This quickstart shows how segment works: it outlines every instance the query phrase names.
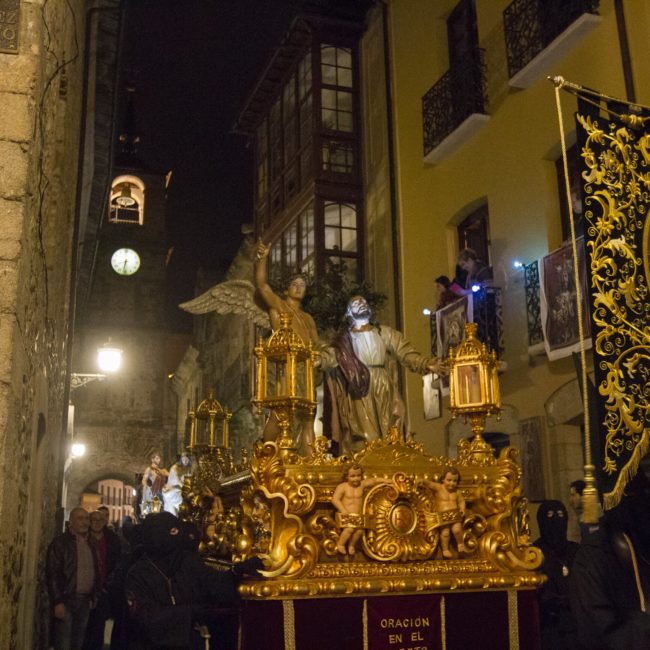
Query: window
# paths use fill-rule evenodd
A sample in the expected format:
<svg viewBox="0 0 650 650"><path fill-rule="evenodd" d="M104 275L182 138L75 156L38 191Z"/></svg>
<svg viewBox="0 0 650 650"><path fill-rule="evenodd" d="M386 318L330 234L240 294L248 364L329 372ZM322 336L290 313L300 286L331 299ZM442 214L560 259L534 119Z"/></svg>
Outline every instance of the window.
<svg viewBox="0 0 650 650"><path fill-rule="evenodd" d="M315 270L315 235L314 212L313 206L310 205L307 209L302 212L299 218L300 234L300 270L306 273L313 273Z"/></svg>
<svg viewBox="0 0 650 650"><path fill-rule="evenodd" d="M475 251L479 259L486 264L490 264L488 225L488 206L485 204L476 209L463 220L458 227L458 234L459 250L466 248L470 248Z"/></svg>
<svg viewBox="0 0 650 650"><path fill-rule="evenodd" d="M574 220L574 226L576 237L579 237L584 234L583 208L581 194L580 158L577 144L575 144L567 150L567 159L571 201ZM571 238L571 233L569 213L566 196L566 186L564 172L563 158L560 156L555 163L558 187L562 236L563 240L567 240Z"/></svg>
<svg viewBox="0 0 650 650"><path fill-rule="evenodd" d="M267 122L265 119L257 130L257 188L258 200L262 200L266 196L268 188L268 143Z"/></svg>
<svg viewBox="0 0 650 650"><path fill-rule="evenodd" d="M144 225L144 193L145 187L143 182L138 177L125 175L117 177L112 181L109 205L109 222L114 223Z"/></svg>
<svg viewBox="0 0 650 650"><path fill-rule="evenodd" d="M279 97L271 109L269 119L270 149L270 172L271 180L274 181L279 177L282 169L283 154L282 153L282 136L281 113L281 101Z"/></svg>
<svg viewBox="0 0 650 650"><path fill-rule="evenodd" d="M353 205L337 203L326 203L324 210L325 240L325 247L327 250L352 252L357 252L357 226L356 209Z"/></svg>
<svg viewBox="0 0 650 650"><path fill-rule="evenodd" d="M322 167L324 171L336 173L351 174L354 168L354 146L353 142L332 140L324 140L322 147Z"/></svg>
<svg viewBox="0 0 650 650"><path fill-rule="evenodd" d="M351 91L352 87L352 59L351 50L347 48L339 48L328 45L321 45L321 75L322 79L321 100L321 120L323 129L347 132L353 132L353 96Z"/></svg>
<svg viewBox="0 0 650 650"><path fill-rule="evenodd" d="M346 87L351 88L353 84L352 67L352 57L350 48L342 48L329 45L321 45L321 69L322 83L330 85Z"/></svg>

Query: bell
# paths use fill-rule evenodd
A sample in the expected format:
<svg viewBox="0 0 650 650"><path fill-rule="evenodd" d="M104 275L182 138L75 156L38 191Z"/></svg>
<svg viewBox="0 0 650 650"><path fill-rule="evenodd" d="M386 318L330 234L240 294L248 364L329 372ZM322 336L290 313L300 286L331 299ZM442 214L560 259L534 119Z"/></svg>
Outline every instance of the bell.
<svg viewBox="0 0 650 650"><path fill-rule="evenodd" d="M122 207L128 208L133 206L137 202L133 198L131 192L131 186L125 183L122 187L120 195L115 199L116 203Z"/></svg>

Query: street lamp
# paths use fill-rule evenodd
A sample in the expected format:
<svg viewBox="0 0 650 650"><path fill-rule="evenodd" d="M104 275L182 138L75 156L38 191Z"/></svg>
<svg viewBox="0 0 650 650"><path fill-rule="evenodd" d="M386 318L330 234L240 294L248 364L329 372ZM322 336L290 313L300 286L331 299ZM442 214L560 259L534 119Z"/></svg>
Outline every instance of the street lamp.
<svg viewBox="0 0 650 650"><path fill-rule="evenodd" d="M108 341L97 349L97 363L102 373L71 373L70 389L74 390L95 380L100 381L104 380L108 374L117 372L121 366L123 349L113 345L109 336Z"/></svg>
<svg viewBox="0 0 650 650"><path fill-rule="evenodd" d="M72 458L79 458L85 455L86 451L86 445L82 443L72 443L70 450Z"/></svg>

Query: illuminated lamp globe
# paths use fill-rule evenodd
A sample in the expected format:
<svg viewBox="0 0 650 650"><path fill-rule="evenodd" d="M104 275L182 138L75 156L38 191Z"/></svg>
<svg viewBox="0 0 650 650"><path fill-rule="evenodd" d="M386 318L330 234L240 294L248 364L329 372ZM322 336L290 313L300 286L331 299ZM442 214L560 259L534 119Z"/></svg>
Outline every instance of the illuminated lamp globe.
<svg viewBox="0 0 650 650"><path fill-rule="evenodd" d="M73 443L71 447L71 454L73 458L79 458L85 455L86 449L85 444L81 443Z"/></svg>
<svg viewBox="0 0 650 650"><path fill-rule="evenodd" d="M101 371L107 373L112 373L118 371L121 365L122 359L122 349L112 346L110 341L98 349L97 354L97 359L98 365Z"/></svg>

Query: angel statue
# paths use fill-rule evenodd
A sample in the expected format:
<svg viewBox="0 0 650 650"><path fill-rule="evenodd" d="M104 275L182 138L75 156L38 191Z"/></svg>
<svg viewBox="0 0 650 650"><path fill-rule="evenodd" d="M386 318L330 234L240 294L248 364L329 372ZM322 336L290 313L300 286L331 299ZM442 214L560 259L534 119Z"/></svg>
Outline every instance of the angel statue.
<svg viewBox="0 0 650 650"><path fill-rule="evenodd" d="M314 319L302 309L302 303L306 290L306 281L304 276L298 275L291 278L283 296L277 295L269 285L267 279L267 266L270 247L259 240L256 245L256 254L254 274L255 284L245 279L229 279L216 285L201 295L190 301L182 303L179 307L193 314L205 314L211 312L222 314L237 314L246 316L256 324L266 329L277 329L280 325L279 313L288 313L292 315L292 328L301 338L306 345L311 341L315 348L319 339ZM303 453L308 453L315 436L313 420L295 422L299 450ZM271 413L265 425L264 432L264 440L274 440L279 436L280 428L275 414Z"/></svg>

